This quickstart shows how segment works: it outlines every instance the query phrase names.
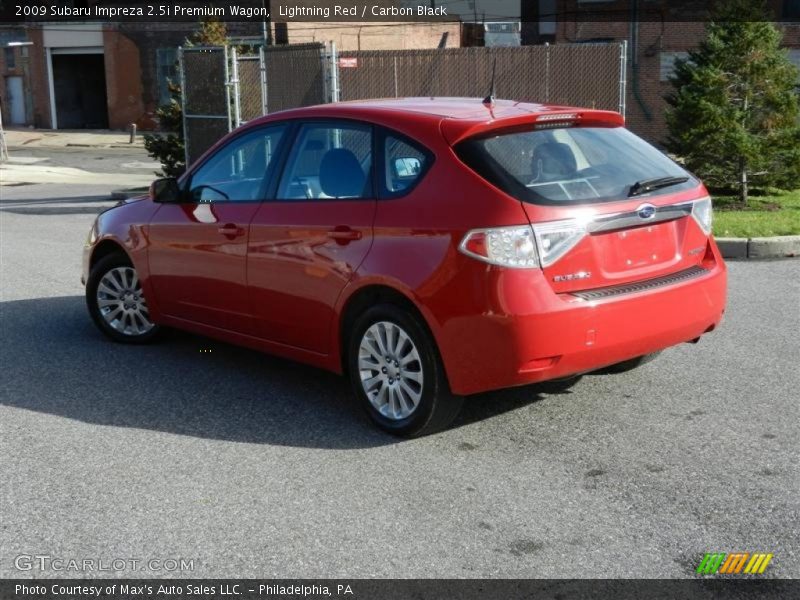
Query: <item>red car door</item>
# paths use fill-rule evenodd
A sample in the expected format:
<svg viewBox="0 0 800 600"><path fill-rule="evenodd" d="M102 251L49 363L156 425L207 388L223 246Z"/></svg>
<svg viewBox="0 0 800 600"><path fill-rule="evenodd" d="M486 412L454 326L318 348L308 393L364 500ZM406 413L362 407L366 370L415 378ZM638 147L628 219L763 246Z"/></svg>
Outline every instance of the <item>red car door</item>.
<svg viewBox="0 0 800 600"><path fill-rule="evenodd" d="M300 125L272 200L262 203L252 221L247 262L247 270L252 311L259 336L271 341L324 354L329 353L329 337L337 298L367 254L371 244L376 202L372 179L372 130L369 126L348 122L325 121L304 123Z"/></svg>
<svg viewBox="0 0 800 600"><path fill-rule="evenodd" d="M253 333L253 322L247 295L246 258L250 223L258 210L269 181L273 158L286 128L281 125L245 131L226 144L190 174L182 203L163 204L151 220L149 230L149 271L159 307L167 315L236 332Z"/></svg>

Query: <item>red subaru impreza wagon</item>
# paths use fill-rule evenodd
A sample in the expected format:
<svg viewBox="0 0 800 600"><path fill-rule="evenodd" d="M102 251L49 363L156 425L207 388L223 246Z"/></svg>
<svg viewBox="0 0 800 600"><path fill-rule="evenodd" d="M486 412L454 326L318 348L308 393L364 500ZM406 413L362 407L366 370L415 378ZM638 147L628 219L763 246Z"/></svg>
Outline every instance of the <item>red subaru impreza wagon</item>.
<svg viewBox="0 0 800 600"><path fill-rule="evenodd" d="M281 112L251 122L223 138L178 179L157 179L147 197L131 200L99 215L86 244L83 269L89 313L100 329L115 341L140 343L154 339L161 326L176 327L283 356L349 375L356 395L376 424L395 435L419 435L447 426L457 414L465 394L546 381L565 387L590 370L631 368L666 347L700 338L720 323L726 302L726 267L711 235L712 205L702 182L624 127L623 118L614 112L496 100L426 98L339 103Z"/></svg>

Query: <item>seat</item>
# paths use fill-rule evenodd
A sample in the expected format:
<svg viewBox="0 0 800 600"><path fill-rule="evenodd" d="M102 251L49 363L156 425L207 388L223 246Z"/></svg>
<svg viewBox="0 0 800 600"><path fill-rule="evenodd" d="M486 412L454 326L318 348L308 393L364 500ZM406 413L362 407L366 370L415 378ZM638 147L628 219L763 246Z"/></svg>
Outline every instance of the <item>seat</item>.
<svg viewBox="0 0 800 600"><path fill-rule="evenodd" d="M573 178L577 170L577 163L572 150L568 144L557 142L546 142L536 147L533 153L531 171L534 182L543 182L565 180Z"/></svg>
<svg viewBox="0 0 800 600"><path fill-rule="evenodd" d="M332 198L354 198L361 197L365 189L366 177L357 158L353 152L344 148L335 148L326 152L320 163L319 182L322 193Z"/></svg>

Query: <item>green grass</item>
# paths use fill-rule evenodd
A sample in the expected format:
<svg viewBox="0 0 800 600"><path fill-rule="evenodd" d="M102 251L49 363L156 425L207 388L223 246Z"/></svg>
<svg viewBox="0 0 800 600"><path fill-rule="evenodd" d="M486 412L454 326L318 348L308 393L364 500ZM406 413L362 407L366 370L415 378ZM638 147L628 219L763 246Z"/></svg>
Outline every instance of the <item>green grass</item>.
<svg viewBox="0 0 800 600"><path fill-rule="evenodd" d="M712 194L714 205L714 213L713 234L718 237L764 237L800 234L800 189L788 192L779 192L771 189L764 195L751 195L747 207L743 208L736 197Z"/></svg>

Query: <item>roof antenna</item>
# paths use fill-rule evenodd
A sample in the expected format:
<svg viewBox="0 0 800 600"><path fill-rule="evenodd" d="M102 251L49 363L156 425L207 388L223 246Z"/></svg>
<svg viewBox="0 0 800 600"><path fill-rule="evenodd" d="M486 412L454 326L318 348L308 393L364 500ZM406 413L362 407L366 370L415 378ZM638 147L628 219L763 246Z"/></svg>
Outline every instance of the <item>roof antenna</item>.
<svg viewBox="0 0 800 600"><path fill-rule="evenodd" d="M494 57L492 71L491 81L489 93L483 100L482 102L484 105L493 106L495 98L495 78L497 57L496 54Z"/></svg>

